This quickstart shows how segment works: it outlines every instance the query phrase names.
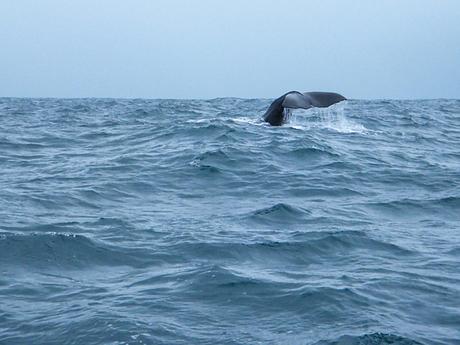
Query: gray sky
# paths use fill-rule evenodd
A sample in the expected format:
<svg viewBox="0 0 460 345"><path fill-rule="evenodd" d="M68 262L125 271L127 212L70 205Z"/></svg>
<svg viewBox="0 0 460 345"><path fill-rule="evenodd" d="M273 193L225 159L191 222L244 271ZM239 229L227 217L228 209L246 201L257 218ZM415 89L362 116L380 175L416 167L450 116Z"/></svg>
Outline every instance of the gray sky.
<svg viewBox="0 0 460 345"><path fill-rule="evenodd" d="M0 96L37 97L130 97L154 98L275 97L288 90L311 91L337 91L350 98L460 98L460 0L320 0L316 1L222 0L0 0Z"/></svg>

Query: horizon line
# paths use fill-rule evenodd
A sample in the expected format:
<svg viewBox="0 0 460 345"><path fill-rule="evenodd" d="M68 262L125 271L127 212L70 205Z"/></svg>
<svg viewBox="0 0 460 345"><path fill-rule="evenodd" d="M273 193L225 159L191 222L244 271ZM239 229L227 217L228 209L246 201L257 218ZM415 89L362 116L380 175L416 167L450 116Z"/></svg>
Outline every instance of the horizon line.
<svg viewBox="0 0 460 345"><path fill-rule="evenodd" d="M204 98L206 97L190 98L180 98L168 97L164 98L158 97L120 97L88 96L65 96L67 97L52 96L0 96L0 99L58 99L69 100L86 99L84 100L93 99L124 100L182 100L187 101L196 100L200 100L207 101L205 100L228 99L239 99L243 100L264 99L268 100L278 97L247 97L227 96ZM460 98L441 97L425 98L422 97L418 98L409 98L411 97L403 98L394 98L384 97L382 98L347 98L347 100L354 101L383 101L387 100L400 101L416 101L439 100L460 100Z"/></svg>

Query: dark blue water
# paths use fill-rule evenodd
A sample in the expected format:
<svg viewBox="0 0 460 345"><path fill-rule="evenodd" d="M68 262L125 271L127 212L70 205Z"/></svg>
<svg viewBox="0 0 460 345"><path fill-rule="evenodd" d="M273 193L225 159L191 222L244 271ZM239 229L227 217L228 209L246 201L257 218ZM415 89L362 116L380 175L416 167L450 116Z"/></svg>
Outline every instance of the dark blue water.
<svg viewBox="0 0 460 345"><path fill-rule="evenodd" d="M258 120L271 100L216 99L212 100L0 99L0 344L244 344L371 345L460 344L460 100L399 101L350 101L328 110L297 113L286 127L271 127Z"/></svg>

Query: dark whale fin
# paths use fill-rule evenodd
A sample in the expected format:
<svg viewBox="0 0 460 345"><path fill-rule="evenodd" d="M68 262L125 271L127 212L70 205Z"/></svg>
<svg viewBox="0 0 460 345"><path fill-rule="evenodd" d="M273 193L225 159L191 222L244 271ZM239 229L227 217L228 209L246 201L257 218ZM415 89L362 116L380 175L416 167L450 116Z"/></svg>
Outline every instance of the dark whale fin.
<svg viewBox="0 0 460 345"><path fill-rule="evenodd" d="M325 92L308 92L303 94L305 95L303 96L310 98L311 102L311 104L315 107L328 107L339 102L346 100L347 99L343 96L337 93Z"/></svg>
<svg viewBox="0 0 460 345"><path fill-rule="evenodd" d="M340 94L327 92L310 92L302 93L295 91L291 91L275 100L269 107L264 115L264 120L274 126L280 126L285 122L284 111L285 108L294 109L302 108L303 109L308 109L314 107L328 107L341 101L346 100L346 98Z"/></svg>

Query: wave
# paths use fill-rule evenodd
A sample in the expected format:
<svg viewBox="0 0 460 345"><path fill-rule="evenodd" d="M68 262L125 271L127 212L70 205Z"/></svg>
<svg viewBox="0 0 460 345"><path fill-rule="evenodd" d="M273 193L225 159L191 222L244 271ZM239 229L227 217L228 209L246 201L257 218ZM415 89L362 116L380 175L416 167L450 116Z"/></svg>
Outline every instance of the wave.
<svg viewBox="0 0 460 345"><path fill-rule="evenodd" d="M280 151L277 161L283 162L284 166L287 162L292 166L292 170L300 169L306 164L310 169L318 167L323 165L335 163L339 162L341 159L340 155L331 147L311 147L297 147L289 150L283 147L274 152Z"/></svg>
<svg viewBox="0 0 460 345"><path fill-rule="evenodd" d="M367 256L371 257L377 254L381 257L400 259L406 257L417 255L417 252L395 244L372 238L360 231L311 232L300 232L292 239L288 241L268 241L248 243L232 242L195 242L178 244L173 247L175 252L185 259L215 260L219 262L249 261L264 265L282 266L287 264L292 265L307 265L320 262L338 260L343 261L354 260L356 256L363 257Z"/></svg>
<svg viewBox="0 0 460 345"><path fill-rule="evenodd" d="M83 269L95 266L123 266L142 267L155 261L153 259L141 254L140 252L127 249L118 248L105 244L100 241L94 241L82 235L55 233L40 233L28 234L6 233L0 233L0 261L5 265L25 267L50 268L57 269Z"/></svg>
<svg viewBox="0 0 460 345"><path fill-rule="evenodd" d="M313 344L315 345L423 345L423 344L415 340L392 334L380 333L370 333L372 334L367 334L356 336L345 335L331 340L321 340Z"/></svg>
<svg viewBox="0 0 460 345"><path fill-rule="evenodd" d="M312 213L306 209L295 207L284 203L280 203L273 206L259 209L247 215L247 218L256 222L267 223L285 223L298 222L303 219L307 219Z"/></svg>
<svg viewBox="0 0 460 345"><path fill-rule="evenodd" d="M372 202L365 204L366 208L383 215L400 218L408 218L431 219L434 217L442 219L448 218L453 219L459 219L460 215L460 197L440 197L442 198L428 199L406 199L384 202Z"/></svg>

